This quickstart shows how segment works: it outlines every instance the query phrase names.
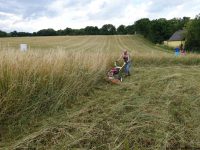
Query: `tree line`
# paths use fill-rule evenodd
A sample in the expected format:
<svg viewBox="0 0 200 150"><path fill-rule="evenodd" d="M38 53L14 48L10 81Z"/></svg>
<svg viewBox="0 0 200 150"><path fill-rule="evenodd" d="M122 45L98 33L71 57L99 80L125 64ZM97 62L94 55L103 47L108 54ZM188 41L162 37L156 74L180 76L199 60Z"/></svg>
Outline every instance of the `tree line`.
<svg viewBox="0 0 200 150"><path fill-rule="evenodd" d="M0 30L0 37L17 37L34 36L56 36L73 35L108 35L125 34L134 34L134 25L124 26L126 25L120 25L117 29L114 25L110 24L106 24L99 28L96 26L88 26L84 28L80 29L75 29L69 28L67 27L66 29L62 30L57 30L57 31L51 28L39 30L38 32L28 33L30 32L19 32L15 31L8 33L5 32Z"/></svg>
<svg viewBox="0 0 200 150"><path fill-rule="evenodd" d="M139 20L135 22L134 27L135 32L142 35L146 38L150 40L151 42L156 43L162 44L164 40L165 41L168 40L173 34L174 33L179 30L185 30L185 36L184 34L185 40L185 47L187 50L200 52L200 14L193 19L188 18L190 17L176 18L175 18L168 20L164 18L157 19L153 20L149 20L148 18L144 18Z"/></svg>
<svg viewBox="0 0 200 150"><path fill-rule="evenodd" d="M185 42L186 49L188 49L194 51L200 52L200 14L196 16L195 19L191 20L193 21L188 22L186 29L187 33L186 34L186 44Z"/></svg>
<svg viewBox="0 0 200 150"><path fill-rule="evenodd" d="M19 32L15 31L8 33L1 31L0 32L0 37L7 37L5 36L12 37L35 36L50 36L71 35L118 35L116 34L121 35L132 34L137 33L142 35L150 40L155 43L160 43L167 39L176 31L184 28L186 24L190 21L190 17L186 17L182 18L176 18L169 20L164 19L164 18L153 20L147 19L149 18L144 18L137 21L132 25L126 26L124 25L120 25L117 29L114 25L110 24L106 24L99 28L96 26L88 26L84 28L80 29L76 29L68 28L61 30L57 30L57 31L53 29L52 28L39 30L38 32L29 33L27 32Z"/></svg>
<svg viewBox="0 0 200 150"><path fill-rule="evenodd" d="M160 44L164 41L169 39L172 34L178 30L185 30L186 32L185 39L186 37L186 48L191 50L200 51L200 15L197 15L195 19L191 19L188 17L179 18L175 18L168 20L164 18L157 19L151 20L148 18L143 18L139 20L138 20L132 25L124 26L126 25L120 25L117 29L114 25L110 24L106 24L99 28L96 26L88 26L84 28L80 29L76 29L68 28L61 30L55 30L50 28L48 29L43 29L37 32L30 33L26 32L19 32L15 31L8 33L5 32L0 30L0 37L14 37L35 36L54 36L75 35L118 35L135 34L140 34L154 43L160 43Z"/></svg>
<svg viewBox="0 0 200 150"><path fill-rule="evenodd" d="M149 18L144 18L139 20L135 22L135 29L138 33L143 35L144 37L148 39L154 43L158 43L160 44L164 41L169 39L172 35L172 34L178 30L183 30L186 26L190 19L189 17L184 17L182 18L176 18L169 20L165 20L167 19L163 18L152 20L147 19Z"/></svg>

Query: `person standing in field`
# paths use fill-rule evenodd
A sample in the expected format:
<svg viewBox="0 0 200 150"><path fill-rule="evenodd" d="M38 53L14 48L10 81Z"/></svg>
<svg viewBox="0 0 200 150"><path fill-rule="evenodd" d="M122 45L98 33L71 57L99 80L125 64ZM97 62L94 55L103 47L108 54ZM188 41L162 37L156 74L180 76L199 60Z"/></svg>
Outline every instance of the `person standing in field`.
<svg viewBox="0 0 200 150"><path fill-rule="evenodd" d="M124 68L126 76L130 76L130 67L131 63L130 56L127 50L124 50L121 57L123 60L125 65Z"/></svg>
<svg viewBox="0 0 200 150"><path fill-rule="evenodd" d="M175 49L175 56L179 56L180 50L179 46L178 48L177 46Z"/></svg>
<svg viewBox="0 0 200 150"><path fill-rule="evenodd" d="M182 49L181 51L181 55L184 56L186 55L186 53L185 49Z"/></svg>
<svg viewBox="0 0 200 150"><path fill-rule="evenodd" d="M180 51L182 56L186 55L186 52L183 46L183 44L181 44L180 47Z"/></svg>

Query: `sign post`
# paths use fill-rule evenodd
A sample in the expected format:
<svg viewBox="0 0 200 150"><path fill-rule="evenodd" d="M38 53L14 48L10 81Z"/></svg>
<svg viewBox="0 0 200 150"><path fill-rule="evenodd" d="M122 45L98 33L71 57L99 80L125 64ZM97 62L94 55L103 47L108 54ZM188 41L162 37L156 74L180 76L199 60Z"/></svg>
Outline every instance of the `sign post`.
<svg viewBox="0 0 200 150"><path fill-rule="evenodd" d="M20 44L20 51L22 52L26 52L28 49L28 45L26 44Z"/></svg>

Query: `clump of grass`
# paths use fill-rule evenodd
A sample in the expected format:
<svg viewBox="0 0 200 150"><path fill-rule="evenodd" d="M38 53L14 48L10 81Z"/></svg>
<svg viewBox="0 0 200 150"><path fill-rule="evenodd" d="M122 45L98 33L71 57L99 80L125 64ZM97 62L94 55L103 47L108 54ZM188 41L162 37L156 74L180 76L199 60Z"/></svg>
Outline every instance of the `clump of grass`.
<svg viewBox="0 0 200 150"><path fill-rule="evenodd" d="M94 53L74 52L69 52L60 50L47 52L35 51L31 51L26 53L22 53L12 50L14 51L1 51L0 54L0 121L0 137L10 132L17 134L21 130L23 130L23 125L31 124L43 115L51 115L71 106L80 95L88 95L98 83L102 80L111 58L107 55L99 52Z"/></svg>

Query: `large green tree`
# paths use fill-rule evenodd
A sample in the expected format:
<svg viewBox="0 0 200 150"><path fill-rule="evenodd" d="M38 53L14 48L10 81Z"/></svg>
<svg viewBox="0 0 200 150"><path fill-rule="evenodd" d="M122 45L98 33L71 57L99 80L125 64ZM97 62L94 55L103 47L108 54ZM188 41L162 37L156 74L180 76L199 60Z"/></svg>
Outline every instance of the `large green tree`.
<svg viewBox="0 0 200 150"><path fill-rule="evenodd" d="M100 30L100 33L104 35L112 35L116 34L116 29L114 25L110 24L105 24L105 26L104 24Z"/></svg>
<svg viewBox="0 0 200 150"><path fill-rule="evenodd" d="M135 31L140 34L144 35L145 39L148 35L150 30L150 20L148 18L144 18L142 19L141 19L135 22Z"/></svg>
<svg viewBox="0 0 200 150"><path fill-rule="evenodd" d="M196 18L190 21L187 25L186 30L187 28L186 39L186 49L193 51L196 51L200 52L200 13L197 17L196 15Z"/></svg>
<svg viewBox="0 0 200 150"><path fill-rule="evenodd" d="M117 29L117 34L124 35L122 34L127 34L126 27L125 25L120 25Z"/></svg>
<svg viewBox="0 0 200 150"><path fill-rule="evenodd" d="M170 28L169 24L167 20L163 18L155 20L154 20L150 22L149 26L150 26L148 34L148 37L152 42L157 43L161 43L166 40L169 39L170 35L171 36Z"/></svg>
<svg viewBox="0 0 200 150"><path fill-rule="evenodd" d="M127 34L134 34L135 32L135 25L134 24L132 25L125 26L127 27L125 29Z"/></svg>
<svg viewBox="0 0 200 150"><path fill-rule="evenodd" d="M37 35L40 36L53 36L57 35L57 33L54 29L48 28L50 29L43 29L37 32Z"/></svg>
<svg viewBox="0 0 200 150"><path fill-rule="evenodd" d="M0 37L6 37L7 35L7 33L5 32L0 30Z"/></svg>
<svg viewBox="0 0 200 150"><path fill-rule="evenodd" d="M185 17L181 18L174 18L170 20L165 20L167 19L163 18L152 20L147 19L149 18L144 18L139 20L135 22L133 31L134 30L138 33L142 35L146 38L147 38L151 41L155 43L161 43L164 41L169 39L172 34L178 30L180 30L184 29L186 25L190 19L189 17Z"/></svg>
<svg viewBox="0 0 200 150"><path fill-rule="evenodd" d="M94 26L88 26L84 28L84 31L86 35L95 35L99 34L99 30L97 26L93 27Z"/></svg>
<svg viewBox="0 0 200 150"><path fill-rule="evenodd" d="M21 37L32 36L34 34L26 32L22 32L12 31L14 32L10 32L9 36L14 37Z"/></svg>
<svg viewBox="0 0 200 150"><path fill-rule="evenodd" d="M186 25L190 20L190 18L188 17L184 17L182 18L175 18L168 20L168 23L170 27L169 30L169 31L172 35L175 31L184 29L186 26Z"/></svg>

